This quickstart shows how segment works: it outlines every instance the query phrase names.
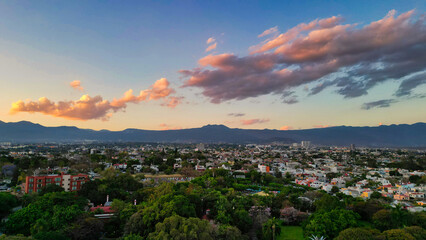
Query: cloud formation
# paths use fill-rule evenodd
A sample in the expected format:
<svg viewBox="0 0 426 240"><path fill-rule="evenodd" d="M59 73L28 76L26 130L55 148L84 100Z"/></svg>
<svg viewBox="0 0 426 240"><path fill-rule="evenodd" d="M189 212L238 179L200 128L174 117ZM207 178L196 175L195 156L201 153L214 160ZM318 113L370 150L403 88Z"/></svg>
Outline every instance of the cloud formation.
<svg viewBox="0 0 426 240"><path fill-rule="evenodd" d="M249 125L258 124L265 123L271 121L268 119L250 119L246 120L241 120L242 125Z"/></svg>
<svg viewBox="0 0 426 240"><path fill-rule="evenodd" d="M81 86L81 82L79 80L75 80L71 82L70 81L70 86L75 89L82 91L85 89Z"/></svg>
<svg viewBox="0 0 426 240"><path fill-rule="evenodd" d="M241 117L246 115L243 113L229 113L228 116L237 117Z"/></svg>
<svg viewBox="0 0 426 240"><path fill-rule="evenodd" d="M213 50L216 49L217 45L217 43L215 43L210 45L206 48L205 52L208 52Z"/></svg>
<svg viewBox="0 0 426 240"><path fill-rule="evenodd" d="M208 46L205 51L206 52L212 51L212 50L216 49L217 45L216 39L212 37L210 37L206 42Z"/></svg>
<svg viewBox="0 0 426 240"><path fill-rule="evenodd" d="M263 37L277 33L278 33L278 27L276 26L274 27L273 27L264 31L264 32L257 36L260 38Z"/></svg>
<svg viewBox="0 0 426 240"><path fill-rule="evenodd" d="M395 94L399 96L411 93L412 89L425 82L419 77L412 81L408 80L410 76L419 76L426 70L426 27L424 15L416 16L413 10L397 15L395 10L391 10L383 19L361 26L357 24L342 24L343 18L338 16L322 19L318 19L308 23L302 23L280 34L274 29L269 29L258 36L273 36L257 45L250 48L251 54L244 56L240 56L230 53L206 56L198 60L200 66L191 70L180 70L186 80L183 87L194 87L202 89L202 94L215 103L232 100L242 100L247 98L270 94L280 95L284 96L286 92L297 87L309 84L317 84L310 91L310 95L317 94L328 87L334 87L337 93L346 98L353 98L366 95L370 89L385 81L395 81L400 82L400 90ZM291 103L297 102L297 98L284 98L284 102Z"/></svg>
<svg viewBox="0 0 426 240"><path fill-rule="evenodd" d="M329 125L315 125L312 127L317 128L327 128L332 126Z"/></svg>
<svg viewBox="0 0 426 240"><path fill-rule="evenodd" d="M105 100L100 96L91 97L87 94L75 101L60 101L56 103L45 97L40 98L38 101L29 101L25 102L21 100L13 103L9 113L14 114L21 112L38 113L74 120L84 120L99 119L105 121L109 120L113 113L126 108L128 103L138 103L144 101L159 100L161 99L165 102L163 106L174 107L181 102L181 98L179 97L169 96L175 92L175 90L171 88L169 83L165 77L158 80L148 89L140 91L139 95L135 96L132 89L130 89L124 93L123 97L111 101Z"/></svg>
<svg viewBox="0 0 426 240"><path fill-rule="evenodd" d="M179 130L183 128L179 127L174 127L170 125L163 123L158 126L160 126L160 130Z"/></svg>
<svg viewBox="0 0 426 240"><path fill-rule="evenodd" d="M397 102L397 100L393 99L382 99L384 100L380 100L371 102L364 103L362 106L362 109L367 110L374 108L384 108L388 107L393 103Z"/></svg>
<svg viewBox="0 0 426 240"><path fill-rule="evenodd" d="M279 129L282 130L287 131L288 130L292 130L293 128L293 127L285 125L286 126L283 126Z"/></svg>
<svg viewBox="0 0 426 240"><path fill-rule="evenodd" d="M216 41L216 39L212 37L208 38L208 40L206 42L206 44L210 44Z"/></svg>

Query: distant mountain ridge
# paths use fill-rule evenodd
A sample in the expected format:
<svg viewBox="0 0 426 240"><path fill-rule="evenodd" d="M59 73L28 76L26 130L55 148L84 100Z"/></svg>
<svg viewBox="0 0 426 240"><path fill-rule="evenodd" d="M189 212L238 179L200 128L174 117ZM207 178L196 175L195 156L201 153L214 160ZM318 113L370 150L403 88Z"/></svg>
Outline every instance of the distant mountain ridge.
<svg viewBox="0 0 426 240"><path fill-rule="evenodd" d="M339 126L334 127L286 131L265 129L264 130L229 128L223 125L207 125L200 128L196 128L176 130L152 130L130 129L119 131L81 129L74 126L47 127L34 123L26 121L7 123L0 120L0 142L79 142L88 140L92 141L109 142L158 142L181 143L233 143L237 144L258 143L263 143L263 144L275 142L286 143L291 143L303 141L310 141L314 144L336 146L348 146L352 144L359 146L382 147L426 147L426 123L405 124L371 127L361 127Z"/></svg>

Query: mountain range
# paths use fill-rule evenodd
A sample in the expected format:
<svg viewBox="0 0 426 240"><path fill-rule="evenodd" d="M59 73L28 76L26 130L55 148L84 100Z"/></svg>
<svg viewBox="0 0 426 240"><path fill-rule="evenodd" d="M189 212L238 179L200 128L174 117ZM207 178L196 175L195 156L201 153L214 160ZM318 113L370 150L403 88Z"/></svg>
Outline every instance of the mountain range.
<svg viewBox="0 0 426 240"><path fill-rule="evenodd" d="M272 143L281 143L288 144L303 141L311 141L311 144L333 146L348 146L351 144L358 146L381 147L426 147L426 123L405 124L393 125L385 125L374 127L361 127L341 126L322 128L296 130L244 129L232 128L222 125L207 125L200 128L196 128L176 130L151 130L129 129L118 131L82 129L72 126L48 127L38 124L26 121L8 123L0 121L0 142L32 143L51 142L77 142L88 141L111 142L158 142L181 143L232 143L236 144L259 143L263 144Z"/></svg>

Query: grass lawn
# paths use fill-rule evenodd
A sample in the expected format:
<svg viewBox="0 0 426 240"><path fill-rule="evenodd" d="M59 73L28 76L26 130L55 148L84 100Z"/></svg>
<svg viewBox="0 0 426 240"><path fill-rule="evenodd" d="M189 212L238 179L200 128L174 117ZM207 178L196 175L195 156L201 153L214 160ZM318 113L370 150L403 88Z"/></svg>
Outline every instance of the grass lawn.
<svg viewBox="0 0 426 240"><path fill-rule="evenodd" d="M304 240L302 227L298 226L281 226L281 233L278 237L277 240Z"/></svg>

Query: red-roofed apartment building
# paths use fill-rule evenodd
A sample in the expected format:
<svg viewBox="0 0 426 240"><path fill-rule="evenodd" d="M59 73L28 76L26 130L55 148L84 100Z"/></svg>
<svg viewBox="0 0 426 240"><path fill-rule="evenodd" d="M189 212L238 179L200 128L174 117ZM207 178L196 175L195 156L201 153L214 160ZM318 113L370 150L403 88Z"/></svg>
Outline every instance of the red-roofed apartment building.
<svg viewBox="0 0 426 240"><path fill-rule="evenodd" d="M25 193L29 193L38 192L43 188L48 185L55 184L62 187L66 191L79 191L84 183L89 181L88 175L84 174L70 175L61 173L60 175L54 175L32 176L27 176L25 186Z"/></svg>

